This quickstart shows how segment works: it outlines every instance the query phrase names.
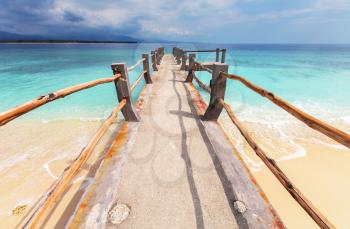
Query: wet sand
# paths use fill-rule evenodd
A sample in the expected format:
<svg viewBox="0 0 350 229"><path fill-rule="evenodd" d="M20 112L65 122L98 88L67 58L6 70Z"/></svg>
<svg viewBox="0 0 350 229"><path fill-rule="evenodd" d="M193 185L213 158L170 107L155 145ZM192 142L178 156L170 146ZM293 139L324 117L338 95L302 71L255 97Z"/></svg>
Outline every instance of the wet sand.
<svg viewBox="0 0 350 229"><path fill-rule="evenodd" d="M350 228L350 223L349 219L350 211L350 198L348 195L350 192L350 180L348 177L350 173L350 149L343 147L332 140L312 130L308 130L302 126L293 126L294 129L300 131L299 135L294 137L292 144L288 144L279 138L274 138L273 130L260 126L264 131L264 137L255 132L252 124L244 122L251 135L259 142L260 147L264 148L269 152L269 156L275 159L282 170L299 189L333 224L337 228ZM308 215L284 188L269 170L254 153L246 142L240 138L237 129L224 118L220 120L224 127L225 131L230 137L261 187L287 227L292 229L305 228L319 228ZM348 127L344 126L347 131ZM275 145L272 149L271 145Z"/></svg>
<svg viewBox="0 0 350 229"><path fill-rule="evenodd" d="M6 228L15 228L30 211L39 199L57 179L61 175L63 171L79 154L102 123L98 121L80 121L76 120L58 121L53 121L48 123L44 123L40 121L21 121L10 123L0 129L0 217L1 227ZM96 161L105 150L104 143L113 139L114 134L118 124L114 124L109 130L98 145L92 156L82 170L75 178L72 185L55 212L53 218L55 222L48 222L52 229L60 219L60 216L72 197L87 178L87 174ZM17 207L19 211L14 214L13 210Z"/></svg>
<svg viewBox="0 0 350 229"><path fill-rule="evenodd" d="M62 172L81 151L100 125L99 121L86 122L70 120L45 123L38 121L26 121L20 120L1 127L0 132L0 214L1 226L5 228L15 228L43 194L53 183ZM348 195L350 191L350 182L348 178L350 171L350 150L317 133L295 127L300 133L300 137L294 138L292 144L286 144L265 127L264 132L264 138L258 137L262 135L252 131L252 124L245 123L250 129L251 134L259 141L261 145L265 145L268 152L272 152L270 156L277 160L280 167L294 183L315 206L338 228L349 228L350 202ZM249 147L239 136L233 125L222 119L221 121L251 171L288 228L318 228L314 222L284 189ZM51 228L58 227L65 222L79 194L78 190L84 187L89 178L87 174L104 151L103 143L112 140L116 125L111 127L94 154L82 171L77 175L72 185L46 225ZM303 149L304 153L295 154L295 149ZM19 206L17 214L11 212ZM271 149L270 145L278 146ZM295 148L296 143L300 148ZM270 143L265 139L271 139ZM313 133L310 137L305 137Z"/></svg>

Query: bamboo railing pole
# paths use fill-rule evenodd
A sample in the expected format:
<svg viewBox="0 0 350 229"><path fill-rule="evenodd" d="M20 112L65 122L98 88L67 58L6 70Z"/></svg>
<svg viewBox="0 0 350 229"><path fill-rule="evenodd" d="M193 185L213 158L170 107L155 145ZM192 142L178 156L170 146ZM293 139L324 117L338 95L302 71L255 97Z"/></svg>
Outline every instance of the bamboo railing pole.
<svg viewBox="0 0 350 229"><path fill-rule="evenodd" d="M224 108L232 121L238 129L245 139L250 146L275 176L291 195L310 216L320 227L325 229L331 228L335 228L321 212L300 192L289 179L281 170L273 159L269 158L264 150L261 149L251 137L240 122L236 117L233 112L230 106L225 103L223 99L219 98L219 103L221 103Z"/></svg>
<svg viewBox="0 0 350 229"><path fill-rule="evenodd" d="M130 88L130 92L132 92L136 87L144 75L145 73L146 75L146 71L145 71L141 72L141 73L137 78Z"/></svg>
<svg viewBox="0 0 350 229"><path fill-rule="evenodd" d="M211 93L211 88L207 85L202 82L195 74L196 73L193 73L193 77L194 79L202 89L209 93Z"/></svg>
<svg viewBox="0 0 350 229"><path fill-rule="evenodd" d="M88 144L83 150L80 154L75 160L64 172L60 177L52 188L48 191L46 196L40 201L33 213L25 223L23 228L34 229L40 227L40 223L44 220L53 209L56 203L59 201L70 184L75 175L78 173L81 167L88 159L99 141L108 128L114 121L118 114L121 110L126 104L126 100L124 98L118 105L100 127Z"/></svg>
<svg viewBox="0 0 350 229"><path fill-rule="evenodd" d="M186 52L216 52L216 50L185 50L187 51L183 51Z"/></svg>
<svg viewBox="0 0 350 229"><path fill-rule="evenodd" d="M103 78L88 82L80 84L56 91L45 96L40 96L33 100L20 105L9 110L4 112L0 113L0 126L4 125L9 122L16 118L49 102L59 99L76 92L102 84L112 82L122 76L119 75L114 75L113 77L107 78Z"/></svg>
<svg viewBox="0 0 350 229"><path fill-rule="evenodd" d="M240 76L226 73L222 72L222 74L228 78L240 81L242 83L249 88L262 96L267 98L275 104L283 109L310 127L322 133L336 141L341 144L342 144L350 149L350 135L322 121L310 115L295 107L286 101L270 92L256 85Z"/></svg>

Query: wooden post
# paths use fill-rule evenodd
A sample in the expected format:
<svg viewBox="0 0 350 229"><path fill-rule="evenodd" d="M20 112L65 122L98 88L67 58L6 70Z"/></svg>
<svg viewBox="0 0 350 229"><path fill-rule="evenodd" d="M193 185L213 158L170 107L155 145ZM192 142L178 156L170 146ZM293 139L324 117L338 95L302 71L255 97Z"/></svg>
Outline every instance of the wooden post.
<svg viewBox="0 0 350 229"><path fill-rule="evenodd" d="M189 54L189 60L188 75L185 82L192 82L193 80L193 76L194 72L193 72L195 69L195 62L196 54Z"/></svg>
<svg viewBox="0 0 350 229"><path fill-rule="evenodd" d="M226 49L222 49L222 54L221 63L225 63L226 51Z"/></svg>
<svg viewBox="0 0 350 229"><path fill-rule="evenodd" d="M181 66L180 70L186 70L187 57L185 52L182 52L181 61L182 59Z"/></svg>
<svg viewBox="0 0 350 229"><path fill-rule="evenodd" d="M158 71L158 69L156 64L156 60L155 51L151 51L151 52L152 65L153 71Z"/></svg>
<svg viewBox="0 0 350 229"><path fill-rule="evenodd" d="M161 55L162 59L164 55L164 47L161 47L160 49Z"/></svg>
<svg viewBox="0 0 350 229"><path fill-rule="evenodd" d="M184 52L180 49L178 49L177 58L177 64L180 64L181 62L181 56L183 55L182 52Z"/></svg>
<svg viewBox="0 0 350 229"><path fill-rule="evenodd" d="M178 57L178 49L176 46L174 50L174 55L176 63L177 63Z"/></svg>
<svg viewBox="0 0 350 229"><path fill-rule="evenodd" d="M226 77L219 73L223 72L227 73L228 69L228 65L227 64L219 63L214 63L213 66L212 79L210 82L211 91L210 100L208 107L203 117L203 120L210 121L216 121L218 118L223 108L223 106L219 101L219 99L224 99L226 87Z"/></svg>
<svg viewBox="0 0 350 229"><path fill-rule="evenodd" d="M147 54L142 54L142 58L144 58L143 64L143 68L145 72L144 77L145 80L147 84L152 84L151 75L150 76L149 61L149 55Z"/></svg>
<svg viewBox="0 0 350 229"><path fill-rule="evenodd" d="M161 59L160 54L158 48L157 51L155 53L156 57L156 61L157 65L160 65L160 61Z"/></svg>
<svg viewBox="0 0 350 229"><path fill-rule="evenodd" d="M219 56L220 50L218 47L216 50L216 62L219 62Z"/></svg>
<svg viewBox="0 0 350 229"><path fill-rule="evenodd" d="M127 69L127 65L124 63L115 63L111 65L112 70L114 75L119 74L122 76L118 79L114 81L117 93L118 100L119 102L123 100L124 99L126 99L126 104L122 109L121 111L126 121L132 121L136 122L140 121L140 118L136 111L136 110L131 100L130 89L129 79Z"/></svg>

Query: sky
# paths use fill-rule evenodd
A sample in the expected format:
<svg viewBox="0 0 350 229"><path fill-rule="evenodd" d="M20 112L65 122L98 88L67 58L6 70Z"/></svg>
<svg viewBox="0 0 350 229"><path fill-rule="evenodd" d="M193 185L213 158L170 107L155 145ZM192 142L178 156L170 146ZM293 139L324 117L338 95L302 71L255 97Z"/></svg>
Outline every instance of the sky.
<svg viewBox="0 0 350 229"><path fill-rule="evenodd" d="M133 37L137 39L153 39L177 41L221 43L350 43L350 0L212 0L92 0L0 0L0 31L20 34L48 36L54 38L110 39L118 35L124 35Z"/></svg>

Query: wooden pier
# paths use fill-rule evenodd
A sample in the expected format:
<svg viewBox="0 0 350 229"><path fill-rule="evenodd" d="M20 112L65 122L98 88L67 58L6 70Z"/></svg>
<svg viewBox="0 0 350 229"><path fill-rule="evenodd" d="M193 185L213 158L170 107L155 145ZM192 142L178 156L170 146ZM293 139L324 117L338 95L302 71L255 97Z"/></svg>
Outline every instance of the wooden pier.
<svg viewBox="0 0 350 229"><path fill-rule="evenodd" d="M127 206L130 211L128 217L118 224L118 228L285 228L284 224L249 171L217 121L224 108L232 121L252 148L286 189L321 228L335 228L324 215L316 209L279 168L276 162L267 155L255 142L236 117L232 109L225 101L226 81L230 79L240 81L249 88L268 99L312 128L348 147L350 146L350 135L331 126L303 112L280 98L248 81L243 77L229 74L225 59L226 49L204 50L183 50L175 47L172 54L165 54L163 47L144 55L134 66L128 67L122 63L112 64L113 76L74 86L43 96L0 114L0 124L4 125L18 117L40 106L78 91L104 83L114 82L119 103L75 161L69 166L20 223L22 228L37 228L44 227L50 216L62 199L71 182L92 153L96 145L121 111L125 120L121 125L115 139L89 176L90 180L86 184L74 206L59 223L69 228L111 228L116 226L112 211L119 205ZM215 61L208 63L196 62L196 52L216 52ZM142 63L144 69L134 83L130 86L128 73ZM131 100L131 93L143 78L146 84L135 104ZM210 85L206 85L196 77L196 71L206 71L211 73L212 77ZM194 79L210 96L210 100L205 102L192 82Z"/></svg>

